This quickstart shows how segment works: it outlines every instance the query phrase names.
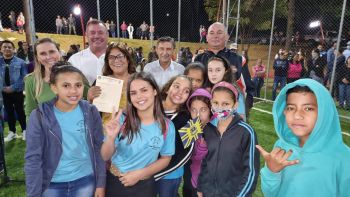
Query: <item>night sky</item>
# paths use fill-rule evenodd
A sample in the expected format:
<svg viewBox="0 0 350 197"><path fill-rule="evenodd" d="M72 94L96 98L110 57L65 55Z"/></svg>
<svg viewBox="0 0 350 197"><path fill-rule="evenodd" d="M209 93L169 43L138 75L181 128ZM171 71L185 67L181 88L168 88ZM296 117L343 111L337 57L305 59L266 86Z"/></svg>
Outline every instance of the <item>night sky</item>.
<svg viewBox="0 0 350 197"><path fill-rule="evenodd" d="M97 18L97 8L95 0L91 0L87 1L81 0L72 1L68 0L57 0L53 1L43 0L33 0L36 31L39 32L56 32L55 21L56 16L59 15L68 17L70 12L72 12L74 5L79 3L84 13L84 21L86 22L90 16ZM181 13L182 11L181 26L181 39L185 41L197 41L199 36L198 30L200 24L208 25L208 17L205 12L203 4L203 0L182 0ZM169 35L177 39L178 9L178 1L174 0L153 0L153 12L154 17L153 21L155 26L156 31L155 33L160 36ZM128 0L119 0L120 20L120 24L124 19L127 23L131 22L136 29L142 22L144 19L149 25L150 19L150 0L144 0L132 1ZM4 26L9 26L8 16L10 11L14 10L17 14L23 10L22 0L1 0L0 6L0 10L2 14L2 21ZM101 20L111 20L116 21L116 1L106 0L100 0L100 6ZM80 34L80 21L77 17L77 30Z"/></svg>

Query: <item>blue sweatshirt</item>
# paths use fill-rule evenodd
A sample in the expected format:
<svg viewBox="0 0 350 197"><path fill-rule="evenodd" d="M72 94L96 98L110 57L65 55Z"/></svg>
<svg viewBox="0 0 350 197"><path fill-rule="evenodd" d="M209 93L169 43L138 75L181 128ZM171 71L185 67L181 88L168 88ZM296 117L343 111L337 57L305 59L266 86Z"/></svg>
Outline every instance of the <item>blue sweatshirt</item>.
<svg viewBox="0 0 350 197"><path fill-rule="evenodd" d="M54 113L54 106L56 99L55 98L50 101L40 104L38 108L31 113L27 130L27 134L25 158L25 165L24 167L26 179L26 197L36 197L41 196L43 192L47 189L60 160L62 153L62 136L61 129ZM79 105L83 112L84 118L84 122L86 131L88 148L95 178L95 186L99 188L104 188L106 180L106 172L105 163L100 155L100 151L103 141L102 122L96 107L83 100L79 101Z"/></svg>
<svg viewBox="0 0 350 197"><path fill-rule="evenodd" d="M296 197L307 197L311 196L324 197L350 197L350 149L344 143L342 137L338 113L333 100L328 91L323 85L311 79L302 79L288 85L282 89L274 104L273 109L274 124L276 129L279 140L275 143L275 147L279 147L287 151L291 149L293 152L289 160L299 159L300 163L284 168L280 173L274 173L265 166L261 171L262 190L265 196L270 197ZM299 147L299 140L288 127L283 112L286 106L286 92L297 85L307 86L313 91L317 98L318 112L317 120L313 130L303 147Z"/></svg>

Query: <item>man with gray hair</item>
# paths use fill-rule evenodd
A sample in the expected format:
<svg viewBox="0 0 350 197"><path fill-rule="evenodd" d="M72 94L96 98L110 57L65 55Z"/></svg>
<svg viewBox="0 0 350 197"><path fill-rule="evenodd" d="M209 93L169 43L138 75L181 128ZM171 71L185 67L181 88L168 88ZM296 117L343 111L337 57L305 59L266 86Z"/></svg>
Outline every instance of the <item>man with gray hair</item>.
<svg viewBox="0 0 350 197"><path fill-rule="evenodd" d="M217 55L221 56L227 59L230 63L231 68L235 74L235 78L242 91L246 93L246 114L248 115L249 110L252 106L253 102L254 89L255 91L254 85L252 81L248 66L247 66L245 58L238 54L233 52L225 46L225 45L229 38L227 31L225 28L224 24L219 22L214 22L208 29L207 39L208 45L208 49L203 53L198 55L194 60L202 63L206 66L209 59L214 56Z"/></svg>

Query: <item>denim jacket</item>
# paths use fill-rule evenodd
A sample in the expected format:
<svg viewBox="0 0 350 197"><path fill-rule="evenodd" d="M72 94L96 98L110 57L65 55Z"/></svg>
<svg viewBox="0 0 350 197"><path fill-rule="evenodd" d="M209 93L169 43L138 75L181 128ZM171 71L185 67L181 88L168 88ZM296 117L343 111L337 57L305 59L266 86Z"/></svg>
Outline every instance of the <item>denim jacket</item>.
<svg viewBox="0 0 350 197"><path fill-rule="evenodd" d="M10 87L16 92L22 92L24 89L24 78L27 73L27 70L25 62L21 59L15 56L13 56L13 58L10 63L9 67L10 83ZM3 57L0 57L0 73L3 80L2 81L4 87L6 87L5 82L5 68L7 64L5 62Z"/></svg>
<svg viewBox="0 0 350 197"><path fill-rule="evenodd" d="M62 153L62 136L61 129L54 113L54 105L57 98L55 98L50 101L40 104L38 108L31 113L27 130L25 161L26 189L27 197L36 197L41 196L43 192L47 189L60 160ZM100 151L103 141L102 122L97 109L86 101L82 100L79 104L83 112L87 138L86 137L95 178L96 187L101 188L105 188L106 176L106 172L105 163L100 155Z"/></svg>

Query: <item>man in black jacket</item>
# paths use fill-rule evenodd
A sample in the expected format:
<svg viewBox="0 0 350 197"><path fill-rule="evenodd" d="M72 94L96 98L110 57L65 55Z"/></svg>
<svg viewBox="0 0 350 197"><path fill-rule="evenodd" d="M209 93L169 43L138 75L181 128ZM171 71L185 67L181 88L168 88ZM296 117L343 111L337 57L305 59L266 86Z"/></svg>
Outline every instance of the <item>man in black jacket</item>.
<svg viewBox="0 0 350 197"><path fill-rule="evenodd" d="M248 66L244 63L245 59L240 55L228 49L225 45L228 40L229 36L225 28L224 24L218 22L214 22L208 29L207 39L208 45L208 49L203 53L198 55L195 59L195 61L199 61L205 65L207 70L207 63L209 59L215 55L219 55L227 59L230 63L232 69L236 71L235 80L236 78L237 82L242 89L242 91L246 93L246 114L248 115L251 108L253 104L254 85L252 81Z"/></svg>

